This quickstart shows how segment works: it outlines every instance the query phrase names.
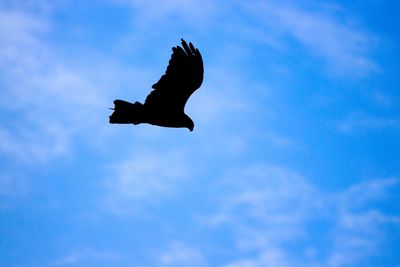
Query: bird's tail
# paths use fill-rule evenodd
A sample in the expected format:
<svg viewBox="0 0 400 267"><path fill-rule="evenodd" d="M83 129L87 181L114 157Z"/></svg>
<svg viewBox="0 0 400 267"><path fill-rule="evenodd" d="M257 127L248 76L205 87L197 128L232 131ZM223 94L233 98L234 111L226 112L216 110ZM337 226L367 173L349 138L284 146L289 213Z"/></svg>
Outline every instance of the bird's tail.
<svg viewBox="0 0 400 267"><path fill-rule="evenodd" d="M143 106L141 103L137 102L133 103L133 104L129 102L121 100L115 100L114 102L115 108L113 109L114 111L109 118L109 122L111 123L124 124L138 124L142 122L143 116Z"/></svg>

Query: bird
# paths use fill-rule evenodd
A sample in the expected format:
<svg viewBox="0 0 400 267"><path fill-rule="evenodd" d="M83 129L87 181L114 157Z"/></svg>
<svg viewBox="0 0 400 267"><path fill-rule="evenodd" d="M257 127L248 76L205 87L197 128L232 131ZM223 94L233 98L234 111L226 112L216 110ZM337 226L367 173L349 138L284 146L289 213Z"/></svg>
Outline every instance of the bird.
<svg viewBox="0 0 400 267"><path fill-rule="evenodd" d="M190 96L202 85L204 73L203 59L199 51L191 42L187 43L184 39L181 39L181 46L172 47L172 54L167 68L165 72L158 81L158 82L152 85L152 90L146 98L144 104L137 101L132 103L123 100L115 99L114 104L113 112L109 118L109 123L114 124L134 124L147 123L153 125L164 127L183 128L187 128L192 132L194 128L194 121L184 112L185 106Z"/></svg>

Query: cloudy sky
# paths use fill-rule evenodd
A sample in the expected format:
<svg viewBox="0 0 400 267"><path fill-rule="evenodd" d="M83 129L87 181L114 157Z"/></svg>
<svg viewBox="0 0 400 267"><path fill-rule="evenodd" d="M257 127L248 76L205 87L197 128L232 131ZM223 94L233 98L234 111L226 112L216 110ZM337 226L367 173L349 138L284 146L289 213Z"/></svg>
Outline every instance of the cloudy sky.
<svg viewBox="0 0 400 267"><path fill-rule="evenodd" d="M183 267L400 266L400 98L398 69L400 32L397 1L283 0L216 1L212 0L115 0L87 1L1 0L0 9L0 265L7 267L96 266L147 267ZM204 85L190 98L185 112L195 121L195 130L163 128L147 125L109 125L108 118L113 99L144 101L152 86L165 71L173 46L180 44L180 37L192 42L202 51L205 67Z"/></svg>

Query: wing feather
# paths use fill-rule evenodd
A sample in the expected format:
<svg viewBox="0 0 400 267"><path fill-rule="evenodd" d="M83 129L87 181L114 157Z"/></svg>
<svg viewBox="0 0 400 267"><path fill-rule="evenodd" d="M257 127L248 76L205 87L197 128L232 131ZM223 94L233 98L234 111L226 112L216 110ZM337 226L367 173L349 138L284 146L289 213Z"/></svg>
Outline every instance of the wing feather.
<svg viewBox="0 0 400 267"><path fill-rule="evenodd" d="M172 54L168 66L164 75L152 87L154 90L146 97L145 104L147 107L164 112L184 112L184 107L191 94L201 86L203 79L204 70L202 57L198 49L194 47L192 43L187 44L183 39L181 39L182 47L178 46L172 48Z"/></svg>

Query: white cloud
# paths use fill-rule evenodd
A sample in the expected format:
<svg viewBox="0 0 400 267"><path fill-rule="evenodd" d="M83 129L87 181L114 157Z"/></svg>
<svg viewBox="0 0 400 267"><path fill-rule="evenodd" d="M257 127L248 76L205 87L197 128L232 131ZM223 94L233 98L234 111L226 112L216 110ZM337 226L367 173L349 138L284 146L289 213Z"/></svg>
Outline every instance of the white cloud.
<svg viewBox="0 0 400 267"><path fill-rule="evenodd" d="M34 51L39 50L43 50L45 46L38 37L49 31L49 25L47 21L39 17L18 11L2 9L0 6L0 33L2 37L0 41L2 48L0 52L0 56L2 59L0 65L1 68L8 68L8 73L11 66L11 71L23 71L18 67L23 67L27 69L37 67L41 61L36 56Z"/></svg>
<svg viewBox="0 0 400 267"><path fill-rule="evenodd" d="M5 89L0 94L0 101L4 109L21 122L16 135L11 138L11 126L3 127L3 135L8 136L8 144L3 145L2 152L10 156L10 144L18 148L16 153L25 158L41 150L45 151L37 158L47 160L68 151L67 145L72 145L77 131L100 126L100 118L94 116L102 108L108 105L107 98L110 94L110 90L126 72L121 66L107 66L108 72L95 62L90 70L75 66L74 60L62 58L55 56L57 48L46 41L46 37L52 33L53 22L46 12L32 13L30 4L22 8L19 4L10 9L0 8L0 33L3 37L0 41L4 49L0 53L1 62L0 67L4 76L2 82ZM256 23L245 26L263 32L270 38L269 31L274 28L273 37L280 43L285 41L281 38L281 34L289 34L313 50L318 51L330 61L357 62L368 61L364 47L368 47L370 37L341 23L335 17L304 10L294 5L255 1L250 5L246 5L249 16L257 18ZM235 116L233 112L239 111L244 107L239 103L251 101L242 97L241 88L245 88L248 81L244 81L237 66L246 56L246 52L236 48L236 44L223 42L215 47L226 52L224 54L218 53L217 61L209 65L202 94L194 95L189 112L193 111L193 116L201 123L224 121L227 116ZM176 16L181 17L187 25L200 24L204 27L223 30L222 34L229 34L222 25L219 16L231 18L232 27L244 21L232 19L238 16L236 8L244 5L236 3L226 4L210 2L199 2L175 1L154 5L153 1L121 1L120 3L128 4L141 12L138 21L142 19L151 21L143 27L152 28L151 20L161 20ZM288 144L288 140L272 138L277 145ZM226 53L235 53L237 60L225 56ZM275 20L265 20L260 14L266 14ZM60 145L47 145L44 136L48 136L51 143ZM44 127L48 125L54 125L50 134ZM146 44L148 40L144 38L141 43ZM48 6L42 10L52 10ZM351 55L360 59L355 60ZM32 137L25 137L29 133Z"/></svg>
<svg viewBox="0 0 400 267"><path fill-rule="evenodd" d="M230 172L223 181L215 188L221 195L215 216L210 216L209 226L220 229L229 229L235 237L237 255L245 255L253 252L253 257L239 256L225 266L352 266L375 254L378 247L385 242L385 229L391 225L396 227L400 226L400 216L387 214L370 203L386 200L390 191L396 189L399 180L393 178L375 180L356 184L341 192L333 193L325 192L309 182L300 175L282 168L260 164L243 169ZM315 245L321 242L325 244L323 249ZM292 246L296 247L296 251L291 250ZM207 216L203 221L209 221Z"/></svg>
<svg viewBox="0 0 400 267"><path fill-rule="evenodd" d="M166 250L160 252L159 255L155 256L158 262L158 265L164 267L180 267L182 266L201 267L209 266L208 265L202 252L197 249L187 245L180 242L172 242Z"/></svg>
<svg viewBox="0 0 400 267"><path fill-rule="evenodd" d="M152 204L156 203L173 192L186 180L190 177L189 168L185 161L185 155L181 152L169 152L161 154L159 153L153 153L143 150L136 150L135 156L117 163L109 168L109 174L105 182L107 193L105 201L107 210L116 214L128 214L136 208L135 203L148 203Z"/></svg>
<svg viewBox="0 0 400 267"><path fill-rule="evenodd" d="M53 266L93 266L99 264L103 267L105 263L112 263L113 265L118 263L122 259L122 255L118 252L110 250L101 250L89 248L84 248L77 250L73 251L61 257L54 262Z"/></svg>
<svg viewBox="0 0 400 267"><path fill-rule="evenodd" d="M112 64L95 64L87 68L80 66L80 56L63 58L55 45L48 42L48 38L52 33L54 22L44 12L33 13L30 8L17 7L5 8L0 6L0 43L2 47L0 54L1 85L3 89L0 93L1 110L4 115L3 122L0 131L3 141L0 146L0 152L15 161L23 163L48 162L56 157L68 155L72 148L76 138L88 138L92 141L97 139L107 121L107 105L111 107L112 103L107 103L107 98L110 93L109 87L113 87L118 83L116 78L125 75L127 71L121 71L119 66ZM90 136L93 128L97 129L96 137Z"/></svg>
<svg viewBox="0 0 400 267"><path fill-rule="evenodd" d="M343 120L337 124L338 130L345 133L353 133L357 131L368 130L396 129L400 129L400 119L395 117L380 116L365 114L367 113L354 112L350 114L349 113L348 117Z"/></svg>
<svg viewBox="0 0 400 267"><path fill-rule="evenodd" d="M387 191L397 185L397 179L378 180L355 185L341 192L328 194L298 173L279 167L261 164L243 169L239 168L226 175L225 180L217 187L216 194L221 194L215 201L215 215L206 218L209 226L229 232L234 240L235 257L221 266L230 267L299 266L350 266L369 255L384 237L382 229L389 224L399 224L399 216L386 214L377 207L371 208L367 205L372 201L384 199ZM133 18L139 22L143 35L127 33L136 43L155 49L147 44L164 24L165 19L181 23L204 38L213 30L221 38L210 43L208 54L219 54L207 62L205 85L191 100L188 114L204 124L214 124L239 118L241 111L246 111L250 103L265 86L258 88L249 80L245 80L240 68L248 56L247 41L252 40L266 44L268 49L283 51L292 39L305 47L309 53L324 59L332 70L347 73L367 73L376 67L368 53L374 39L362 30L342 21L341 16L325 11L314 11L292 4L263 1L252 1L248 4L236 3L197 1L123 1L139 11ZM0 9L0 43L3 48L0 52L0 68L5 90L0 91L0 100L3 111L11 115L0 129L0 153L20 162L44 162L69 153L77 136L85 135L92 143L108 118L97 112L108 106L109 90L116 90L120 78L131 81L138 77L142 87L146 70L128 70L104 56L88 68L77 66L79 55L66 57L45 39L52 30L51 18L23 11L8 12ZM151 152L133 146L134 156L110 166L105 184L107 211L117 214L130 213L144 203L159 203L184 187L185 181L194 174L184 152L167 152L163 149ZM242 132L230 132L232 128L223 127L201 139L203 167L211 160L205 156L221 153L225 157L242 154L249 146ZM191 245L175 242L157 256L159 266L207 266L207 256L202 250ZM97 251L89 250L71 252L57 261L57 265L75 265L93 261L117 260L120 255L111 251ZM25 184L4 174L0 179L0 194L8 196L17 189L25 190ZM325 255L313 240L315 222L328 228L321 230L329 255ZM278 134L269 134L269 141L279 147L296 147L296 141ZM397 120L393 122L356 122L346 128L353 129L354 125L398 125ZM244 19L236 20L241 15L243 4L249 11ZM148 131L142 131L139 125L136 132L148 138ZM245 99L248 90L252 90L252 99ZM301 250L291 251L293 244ZM240 33L231 32L240 27ZM140 94L146 96L147 90Z"/></svg>
<svg viewBox="0 0 400 267"><path fill-rule="evenodd" d="M374 103L379 106L382 107L388 108L393 107L394 102L389 95L380 90L373 90L370 94L369 96Z"/></svg>
<svg viewBox="0 0 400 267"><path fill-rule="evenodd" d="M37 82L42 76L41 70L48 61L47 46L42 40L40 36L48 31L49 26L48 22L39 17L17 11L9 11L0 9L0 17L2 21L0 28L1 41L4 47L0 55L0 68L5 76L2 81L4 88L0 97L3 109L9 113L8 117L5 121L7 127L3 126L0 133L4 141L1 146L0 152L16 157L25 161L40 161L66 151L65 147L68 130L56 123L47 127L45 122L48 116L36 117L42 102L43 106L52 101L56 102L57 98L44 97L46 87L52 84L50 79L47 84ZM40 115L49 115L42 112Z"/></svg>
<svg viewBox="0 0 400 267"><path fill-rule="evenodd" d="M24 175L19 174L3 172L4 173L0 173L0 197L17 197L22 196L27 194L29 189L28 182L28 181Z"/></svg>
<svg viewBox="0 0 400 267"><path fill-rule="evenodd" d="M318 200L321 196L317 194L316 189L298 174L276 166L266 166L260 164L238 171L233 171L228 174L221 186L228 186L232 190L238 192L225 199L227 202L233 204L231 207L246 207L247 213L253 217L261 217L268 216L272 222L281 223L285 222L292 223L303 216L304 209L313 209L318 206Z"/></svg>
<svg viewBox="0 0 400 267"><path fill-rule="evenodd" d="M280 250L278 250L272 247L272 248L266 250L255 258L244 259L236 261L233 262L223 266L226 267L262 267L267 266L284 267L288 267L295 266L294 264L290 262L288 255L286 255L284 251Z"/></svg>
<svg viewBox="0 0 400 267"><path fill-rule="evenodd" d="M27 164L38 163L45 163L50 158L68 154L70 149L70 141L68 137L68 130L66 129L57 127L57 125L43 127L39 134L34 132L34 128L32 129L21 127L17 127L13 131L4 128L0 128L0 137L2 141L0 145L0 152L21 163Z"/></svg>
<svg viewBox="0 0 400 267"><path fill-rule="evenodd" d="M300 149L304 148L304 146L298 142L289 137L285 136L281 134L273 133L272 132L266 134L268 138L269 141L274 145L281 148L289 148Z"/></svg>
<svg viewBox="0 0 400 267"><path fill-rule="evenodd" d="M397 186L399 184L399 180L395 178L388 178L386 179L376 180L364 181L354 185L350 187L344 192L339 195L338 202L342 205L348 207L358 206L363 205L371 201L382 199L390 188Z"/></svg>
<svg viewBox="0 0 400 267"><path fill-rule="evenodd" d="M240 42L244 40L259 43L266 45L265 49L271 49L280 52L285 52L294 40L308 51L308 56L304 60L310 60L309 55L321 58L327 65L329 70L335 74L355 76L361 77L379 68L372 58L370 52L377 42L377 38L360 26L355 25L363 25L354 18L345 14L341 9L324 4L306 3L298 4L292 1L262 1L256 0L243 2L237 1L226 2L204 1L185 1L177 0L160 3L159 1L137 1L122 0L117 3L128 5L135 11L134 21L149 40L156 39L155 34L162 35L164 31L160 30L171 31L178 22L185 26L177 33L199 33L206 36L210 31L219 33L217 40L210 40L217 49L224 51L224 55L229 55L241 56L236 54L230 54L228 47L239 47L243 50L249 49ZM159 28L156 32L151 29L155 27ZM241 37L239 42L237 37Z"/></svg>
<svg viewBox="0 0 400 267"><path fill-rule="evenodd" d="M355 27L354 23L346 22L350 19L343 18L343 14L338 14L337 9L328 9L322 5L317 8L311 8L302 7L287 1L280 2L274 1L254 1L244 4L251 14L257 17L261 25L264 25L270 32L267 36L271 34L284 41L283 37L288 36L296 40L307 48L311 54L315 54L325 59L329 67L334 73L341 74L357 74L361 76L377 68L376 64L369 58L369 51L377 40L361 29Z"/></svg>

